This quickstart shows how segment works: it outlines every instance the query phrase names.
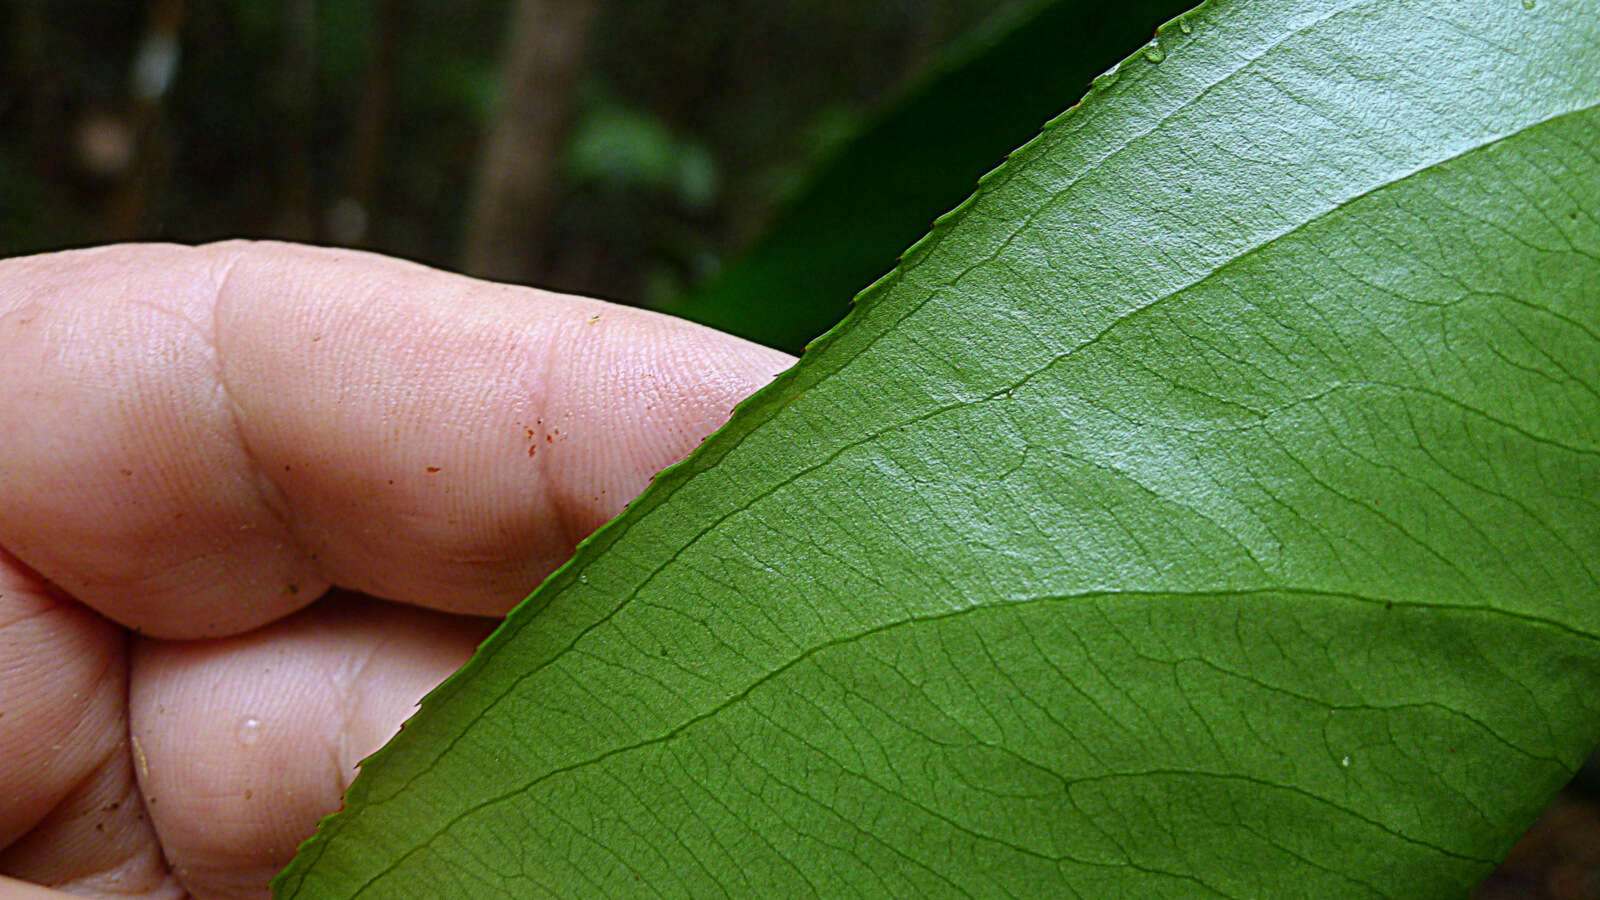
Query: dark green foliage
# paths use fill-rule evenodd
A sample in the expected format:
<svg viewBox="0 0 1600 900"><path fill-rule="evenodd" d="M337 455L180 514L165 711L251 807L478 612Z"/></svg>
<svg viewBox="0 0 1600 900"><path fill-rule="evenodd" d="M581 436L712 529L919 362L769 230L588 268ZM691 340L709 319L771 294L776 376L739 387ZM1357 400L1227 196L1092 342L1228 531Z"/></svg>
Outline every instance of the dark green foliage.
<svg viewBox="0 0 1600 900"><path fill-rule="evenodd" d="M1043 123L1080 98L1091 79L1148 38L1154 27L1192 5L1181 0L1144 0L1121 4L1053 0L1034 5L974 36L910 94L885 111L817 171L807 186L756 244L706 286L664 306L669 311L794 353L842 318L854 293L892 268L899 252L926 232L931 221L967 197L978 177L998 165L1009 151L1032 137Z"/></svg>

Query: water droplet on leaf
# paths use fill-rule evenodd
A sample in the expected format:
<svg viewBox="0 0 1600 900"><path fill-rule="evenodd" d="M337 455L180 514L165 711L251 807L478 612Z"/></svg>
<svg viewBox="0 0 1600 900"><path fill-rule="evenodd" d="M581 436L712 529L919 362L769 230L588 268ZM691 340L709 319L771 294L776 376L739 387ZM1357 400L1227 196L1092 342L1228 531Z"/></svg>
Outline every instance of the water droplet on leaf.
<svg viewBox="0 0 1600 900"><path fill-rule="evenodd" d="M1160 45L1158 41L1152 41L1144 50L1144 55L1147 60L1153 63L1160 63L1165 57L1165 52Z"/></svg>
<svg viewBox="0 0 1600 900"><path fill-rule="evenodd" d="M1180 17L1178 20L1178 24L1180 29L1183 34L1188 34L1192 33L1192 28L1186 19Z"/></svg>

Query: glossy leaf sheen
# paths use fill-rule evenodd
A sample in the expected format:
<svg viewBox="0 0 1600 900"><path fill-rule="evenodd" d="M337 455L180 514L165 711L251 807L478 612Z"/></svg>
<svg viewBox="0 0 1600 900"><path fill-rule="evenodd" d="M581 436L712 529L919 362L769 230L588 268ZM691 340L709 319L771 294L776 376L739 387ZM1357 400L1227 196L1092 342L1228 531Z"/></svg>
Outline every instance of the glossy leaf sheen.
<svg viewBox="0 0 1600 900"><path fill-rule="evenodd" d="M995 173L794 369L580 551L374 761L279 885L281 897L888 894L893 895L1455 897L1482 878L1600 736L1600 111L1600 15L1593 1L1268 0L1208 5L1174 23Z"/></svg>

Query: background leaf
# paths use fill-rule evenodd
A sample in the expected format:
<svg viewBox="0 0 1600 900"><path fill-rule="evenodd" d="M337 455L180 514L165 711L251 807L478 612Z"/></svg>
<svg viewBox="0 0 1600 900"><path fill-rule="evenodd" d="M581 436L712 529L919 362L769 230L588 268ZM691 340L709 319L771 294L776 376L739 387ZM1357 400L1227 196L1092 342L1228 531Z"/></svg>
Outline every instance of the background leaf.
<svg viewBox="0 0 1600 900"><path fill-rule="evenodd" d="M1600 551L1600 83L1600 18L1592 2L1262 2L1211 3L1172 24L983 184L785 376L578 552L376 758L278 884L280 896L926 894L1110 896L1458 896L1482 877L1599 738Z"/></svg>
<svg viewBox="0 0 1600 900"><path fill-rule="evenodd" d="M851 296L889 270L902 250L927 232L929 222L970 195L975 180L1002 161L1006 153L1036 134L1040 125L1080 97L1089 81L1151 35L1152 28L1192 5L1192 0L1145 0L1116 4L1069 0L1051 0L1034 5L968 40L899 101L879 115L822 165L762 237L709 283L664 306L666 311L794 353L845 316Z"/></svg>

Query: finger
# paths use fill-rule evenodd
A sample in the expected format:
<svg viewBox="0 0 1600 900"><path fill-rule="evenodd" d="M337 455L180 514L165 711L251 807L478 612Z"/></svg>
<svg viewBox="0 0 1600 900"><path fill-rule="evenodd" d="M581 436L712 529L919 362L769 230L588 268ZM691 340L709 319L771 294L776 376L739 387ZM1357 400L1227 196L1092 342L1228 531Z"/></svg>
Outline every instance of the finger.
<svg viewBox="0 0 1600 900"><path fill-rule="evenodd" d="M0 543L98 611L149 634L179 637L235 633L297 609L331 583L394 599L471 613L502 613L569 555L576 541L620 510L659 469L685 455L747 395L792 361L782 354L667 317L580 298L481 282L370 254L286 245L233 243L200 248L130 245L0 262L0 531Z"/></svg>
<svg viewBox="0 0 1600 900"><path fill-rule="evenodd" d="M0 550L0 873L78 891L151 897L176 896L132 778L125 720L126 668L123 631L53 589L14 558Z"/></svg>
<svg viewBox="0 0 1600 900"><path fill-rule="evenodd" d="M338 594L289 618L241 636L205 642L138 641L134 650L129 705L139 780L160 841L176 875L194 897L265 897L267 883L290 859L321 817L336 811L360 761L390 738L425 693L464 662L489 630L484 622Z"/></svg>

